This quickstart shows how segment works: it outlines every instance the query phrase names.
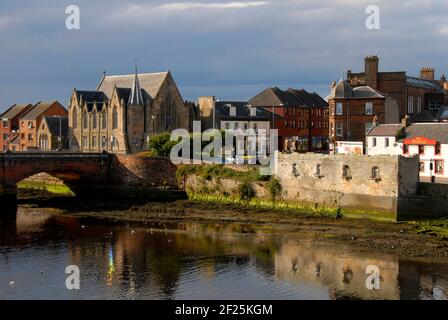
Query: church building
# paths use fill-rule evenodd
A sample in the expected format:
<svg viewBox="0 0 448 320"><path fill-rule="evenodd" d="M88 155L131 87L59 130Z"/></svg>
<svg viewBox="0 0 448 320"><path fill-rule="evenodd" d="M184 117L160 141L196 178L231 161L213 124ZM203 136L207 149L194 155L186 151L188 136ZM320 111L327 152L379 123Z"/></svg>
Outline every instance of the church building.
<svg viewBox="0 0 448 320"><path fill-rule="evenodd" d="M170 72L138 74L136 67L135 74L109 76L105 73L96 91L81 91L74 89L70 99L69 112L69 148L76 151L87 152L98 152L104 150L112 153L131 154L145 151L150 137L159 133L168 132L178 128L189 129L190 115L189 109L184 102Z"/></svg>

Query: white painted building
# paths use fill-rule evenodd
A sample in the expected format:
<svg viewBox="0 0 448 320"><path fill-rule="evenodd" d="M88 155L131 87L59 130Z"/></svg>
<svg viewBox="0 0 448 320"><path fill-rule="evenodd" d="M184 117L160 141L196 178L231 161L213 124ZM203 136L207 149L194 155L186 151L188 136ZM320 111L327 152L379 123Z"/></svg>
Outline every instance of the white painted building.
<svg viewBox="0 0 448 320"><path fill-rule="evenodd" d="M406 127L401 137L399 135L399 140L395 141L397 132L402 128L402 125L380 125L372 129L367 135L367 143L368 141L367 153L370 155L389 154L394 155L400 154L404 156L420 155L420 180L426 182L431 181L443 183L448 183L448 171L446 167L448 164L448 123L415 123Z"/></svg>
<svg viewBox="0 0 448 320"><path fill-rule="evenodd" d="M396 141L396 133L402 128L402 124L383 124L377 126L373 128L368 132L366 140L367 144L366 149L366 154L371 155L385 155L383 154L397 155L402 154L402 144L397 142Z"/></svg>

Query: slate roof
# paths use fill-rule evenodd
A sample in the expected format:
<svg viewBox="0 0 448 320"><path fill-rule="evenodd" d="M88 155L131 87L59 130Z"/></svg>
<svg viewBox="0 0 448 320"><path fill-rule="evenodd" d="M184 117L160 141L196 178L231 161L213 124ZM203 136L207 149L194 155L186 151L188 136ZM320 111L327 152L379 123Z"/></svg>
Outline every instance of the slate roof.
<svg viewBox="0 0 448 320"><path fill-rule="evenodd" d="M51 106L55 103L57 103L57 101L52 101L54 102L39 102L20 118L23 120L34 120L37 118Z"/></svg>
<svg viewBox="0 0 448 320"><path fill-rule="evenodd" d="M250 110L251 106L247 102L237 101L216 101L215 104L215 108L216 116L222 120L229 119L233 120L262 121L264 120L269 121L272 119L272 113L260 107L251 107L256 108L256 116L250 116ZM234 116L230 116L230 111L231 107L235 107L236 115Z"/></svg>
<svg viewBox="0 0 448 320"><path fill-rule="evenodd" d="M406 139L418 137L424 137L429 139L433 139L439 142L444 144L448 143L448 123L414 123L405 129L406 133ZM402 139L397 142L403 142L403 139Z"/></svg>
<svg viewBox="0 0 448 320"><path fill-rule="evenodd" d="M368 86L361 86L353 88L345 81L342 78L333 88L332 86L331 92L327 99L381 99L386 97L380 93L380 92Z"/></svg>
<svg viewBox="0 0 448 320"><path fill-rule="evenodd" d="M443 93L443 89L440 84L439 81L433 80L429 80L413 77L407 76L406 81L407 79L407 85L421 88L435 90L439 92Z"/></svg>
<svg viewBox="0 0 448 320"><path fill-rule="evenodd" d="M314 107L328 107L328 104L316 93L309 93L305 90L291 89L291 88L286 91L281 90L277 87L272 87L264 90L253 98L249 100L249 104L256 107L288 106L302 106L311 108Z"/></svg>
<svg viewBox="0 0 448 320"><path fill-rule="evenodd" d="M106 96L109 100L111 97L115 86L119 88L132 88L134 83L135 77L134 73L128 75L124 75L104 76L102 80L97 89L97 91L102 91ZM138 74L138 78L141 89L148 95L153 99L156 97L163 83L168 76L170 72L161 72L159 73L148 73Z"/></svg>
<svg viewBox="0 0 448 320"><path fill-rule="evenodd" d="M25 109L32 104L15 104L12 106L2 114L1 115L0 117L3 118L12 119L18 115Z"/></svg>
<svg viewBox="0 0 448 320"><path fill-rule="evenodd" d="M409 120L410 120L411 123L426 122L436 122L437 120L435 116L436 112L432 112L427 110L423 110L423 111L417 114L415 114L411 115Z"/></svg>
<svg viewBox="0 0 448 320"><path fill-rule="evenodd" d="M372 128L367 134L367 136L395 136L398 131L402 128L402 124L381 124Z"/></svg>
<svg viewBox="0 0 448 320"><path fill-rule="evenodd" d="M93 101L101 102L105 101L106 98L103 92L93 91L80 91L76 90L78 101L82 95L83 101L88 102L95 102Z"/></svg>
<svg viewBox="0 0 448 320"><path fill-rule="evenodd" d="M48 130L52 135L59 136L60 134L60 127L62 130L62 136L67 136L68 134L68 117L55 117L49 116L51 117L44 117L44 122L46 123Z"/></svg>

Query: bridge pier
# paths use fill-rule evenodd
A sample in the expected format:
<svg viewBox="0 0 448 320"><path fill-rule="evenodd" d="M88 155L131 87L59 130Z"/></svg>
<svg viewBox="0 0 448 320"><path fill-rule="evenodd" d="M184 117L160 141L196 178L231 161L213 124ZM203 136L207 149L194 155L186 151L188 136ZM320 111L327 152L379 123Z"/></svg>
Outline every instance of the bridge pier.
<svg viewBox="0 0 448 320"><path fill-rule="evenodd" d="M15 188L9 188L0 185L0 214L1 218L10 216L14 218L17 212L17 203L18 205L17 196L17 189Z"/></svg>

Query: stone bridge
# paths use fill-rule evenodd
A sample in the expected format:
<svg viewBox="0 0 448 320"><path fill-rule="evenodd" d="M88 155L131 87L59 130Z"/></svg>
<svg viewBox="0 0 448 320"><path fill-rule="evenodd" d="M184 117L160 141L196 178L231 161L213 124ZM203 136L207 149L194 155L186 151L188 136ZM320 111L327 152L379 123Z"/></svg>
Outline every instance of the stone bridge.
<svg viewBox="0 0 448 320"><path fill-rule="evenodd" d="M97 192L110 187L126 189L140 189L162 187L176 188L177 184L175 176L176 168L169 159L157 157L150 158L131 155L117 155L104 152L100 153L40 152L18 153L7 152L0 154L0 202L4 203L7 198L13 199L16 197L17 183L33 175L44 172L60 179L77 195L88 194L93 189Z"/></svg>

